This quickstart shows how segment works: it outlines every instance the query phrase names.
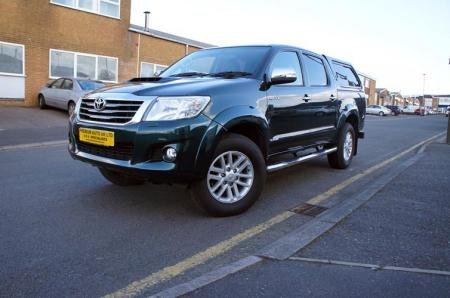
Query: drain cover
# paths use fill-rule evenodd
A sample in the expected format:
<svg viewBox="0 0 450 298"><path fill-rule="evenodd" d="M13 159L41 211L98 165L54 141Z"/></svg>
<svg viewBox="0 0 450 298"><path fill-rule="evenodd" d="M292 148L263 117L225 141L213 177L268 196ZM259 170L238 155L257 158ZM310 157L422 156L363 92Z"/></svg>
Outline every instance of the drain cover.
<svg viewBox="0 0 450 298"><path fill-rule="evenodd" d="M314 217L320 214L326 210L327 210L327 208L322 206L307 204L308 203L304 203L300 205L289 210L295 213L301 214Z"/></svg>

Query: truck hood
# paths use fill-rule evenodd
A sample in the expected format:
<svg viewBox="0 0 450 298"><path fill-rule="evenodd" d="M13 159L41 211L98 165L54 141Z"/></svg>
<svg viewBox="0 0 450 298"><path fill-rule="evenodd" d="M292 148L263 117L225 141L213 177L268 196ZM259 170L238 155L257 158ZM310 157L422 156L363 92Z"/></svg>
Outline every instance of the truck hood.
<svg viewBox="0 0 450 298"><path fill-rule="evenodd" d="M95 93L127 93L139 96L181 96L204 95L211 95L216 89L220 89L222 93L227 88L238 85L251 83L255 83L256 79L250 78L224 78L206 77L184 78L163 78L148 82L128 82L96 90Z"/></svg>

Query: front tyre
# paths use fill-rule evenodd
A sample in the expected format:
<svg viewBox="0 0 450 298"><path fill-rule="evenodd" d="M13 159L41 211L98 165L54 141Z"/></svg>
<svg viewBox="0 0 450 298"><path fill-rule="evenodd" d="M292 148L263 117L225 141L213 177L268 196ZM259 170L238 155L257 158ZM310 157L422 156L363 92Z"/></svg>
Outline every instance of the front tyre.
<svg viewBox="0 0 450 298"><path fill-rule="evenodd" d="M100 172L107 180L116 185L121 186L127 186L140 185L145 183L145 180L133 177L114 171L101 167L98 168Z"/></svg>
<svg viewBox="0 0 450 298"><path fill-rule="evenodd" d="M251 207L261 194L266 178L266 166L264 158L261 151L257 145L249 139L241 135L235 134L229 134L222 139L218 145L208 169L207 176L193 184L193 197L200 206L208 213L215 216L229 216L239 214Z"/></svg>
<svg viewBox="0 0 450 298"><path fill-rule="evenodd" d="M383 112L379 112L379 116L384 116L384 113Z"/></svg>
<svg viewBox="0 0 450 298"><path fill-rule="evenodd" d="M340 169L344 169L348 167L351 163L354 154L356 142L354 129L352 125L346 122L339 134L337 151L336 151L328 155L328 159L329 165L333 168Z"/></svg>

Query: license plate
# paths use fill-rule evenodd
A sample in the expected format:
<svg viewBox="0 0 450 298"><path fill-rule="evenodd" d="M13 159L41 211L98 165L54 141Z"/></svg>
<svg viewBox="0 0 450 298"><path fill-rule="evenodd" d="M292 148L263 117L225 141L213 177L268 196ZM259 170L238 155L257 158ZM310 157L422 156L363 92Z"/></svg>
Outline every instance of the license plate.
<svg viewBox="0 0 450 298"><path fill-rule="evenodd" d="M99 130L84 128L79 128L79 140L83 142L99 145L104 146L110 146L110 147L114 146L114 132L109 131Z"/></svg>

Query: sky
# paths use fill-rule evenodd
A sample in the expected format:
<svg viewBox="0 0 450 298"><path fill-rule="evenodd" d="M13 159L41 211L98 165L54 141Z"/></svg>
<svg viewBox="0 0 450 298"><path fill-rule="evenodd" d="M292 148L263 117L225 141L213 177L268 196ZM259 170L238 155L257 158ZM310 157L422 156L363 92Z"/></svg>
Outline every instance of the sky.
<svg viewBox="0 0 450 298"><path fill-rule="evenodd" d="M419 95L423 93L423 84L425 72L425 94L450 94L450 0L313 0L228 0L224 1L198 0L132 0L131 23L144 26L144 11L148 9L151 13L149 24L150 28L220 46L255 44L286 44L296 46L351 62L358 71L377 79L377 88L381 87L407 95Z"/></svg>

